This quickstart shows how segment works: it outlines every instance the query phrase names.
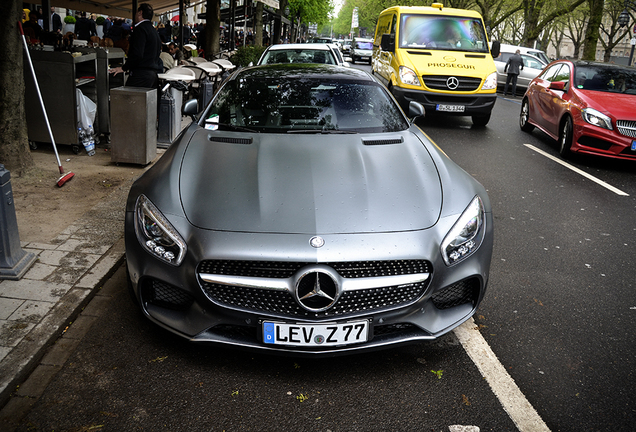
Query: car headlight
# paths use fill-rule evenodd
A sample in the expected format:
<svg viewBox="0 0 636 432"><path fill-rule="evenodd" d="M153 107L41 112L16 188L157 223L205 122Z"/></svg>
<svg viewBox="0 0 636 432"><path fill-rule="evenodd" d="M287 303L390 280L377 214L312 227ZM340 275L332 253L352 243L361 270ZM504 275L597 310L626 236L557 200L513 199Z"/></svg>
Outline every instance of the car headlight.
<svg viewBox="0 0 636 432"><path fill-rule="evenodd" d="M480 246L484 236L484 230L485 218L483 205L480 198L476 196L462 214L452 228L445 237L441 244L441 251L444 261L448 266L455 265L473 254Z"/></svg>
<svg viewBox="0 0 636 432"><path fill-rule="evenodd" d="M498 73L494 72L487 77L482 86L482 90L487 90L496 89L497 87L497 74Z"/></svg>
<svg viewBox="0 0 636 432"><path fill-rule="evenodd" d="M175 229L148 198L144 195L140 195L137 200L135 208L135 229L138 240L143 247L150 253L157 258L169 264L176 266L180 265L184 257L187 250L186 243Z"/></svg>
<svg viewBox="0 0 636 432"><path fill-rule="evenodd" d="M593 125L610 130L614 130L613 129L611 118L604 114L592 108L586 108L582 110L582 115L585 121Z"/></svg>
<svg viewBox="0 0 636 432"><path fill-rule="evenodd" d="M409 68L404 66L399 66L399 74L401 82L408 85L421 86L417 75L413 70Z"/></svg>

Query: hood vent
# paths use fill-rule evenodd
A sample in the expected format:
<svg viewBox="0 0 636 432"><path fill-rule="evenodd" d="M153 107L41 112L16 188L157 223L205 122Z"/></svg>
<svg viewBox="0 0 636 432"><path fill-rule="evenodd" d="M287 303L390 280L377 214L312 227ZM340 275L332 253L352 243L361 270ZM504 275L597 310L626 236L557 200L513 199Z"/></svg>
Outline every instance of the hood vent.
<svg viewBox="0 0 636 432"><path fill-rule="evenodd" d="M220 136L213 135L209 135L209 140L214 142L218 142L232 144L239 144L248 145L253 143L253 138L235 138Z"/></svg>
<svg viewBox="0 0 636 432"><path fill-rule="evenodd" d="M385 139L375 140L370 139L366 140L364 139L362 140L364 145L385 145L400 144L404 142L404 140L402 136L398 137Z"/></svg>
<svg viewBox="0 0 636 432"><path fill-rule="evenodd" d="M427 55L431 56L432 54L431 52L427 51L413 51L409 50L407 51L409 54L420 55Z"/></svg>
<svg viewBox="0 0 636 432"><path fill-rule="evenodd" d="M465 57L468 58L474 58L483 59L487 57L485 55L475 54L465 54Z"/></svg>

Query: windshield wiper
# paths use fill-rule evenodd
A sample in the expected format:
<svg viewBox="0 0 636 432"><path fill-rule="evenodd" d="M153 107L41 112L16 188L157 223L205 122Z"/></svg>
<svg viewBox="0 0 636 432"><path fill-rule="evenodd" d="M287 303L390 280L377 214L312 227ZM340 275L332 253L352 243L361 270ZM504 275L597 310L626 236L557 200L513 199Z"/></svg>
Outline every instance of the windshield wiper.
<svg viewBox="0 0 636 432"><path fill-rule="evenodd" d="M288 130L287 133L294 133L299 134L303 133L308 134L357 134L358 132L350 130L336 130L328 129L330 130L314 129L297 129L293 130Z"/></svg>
<svg viewBox="0 0 636 432"><path fill-rule="evenodd" d="M239 131L249 132L254 133L259 133L258 131L244 127L225 123L207 123L209 124L216 125L220 127L226 127L232 130Z"/></svg>

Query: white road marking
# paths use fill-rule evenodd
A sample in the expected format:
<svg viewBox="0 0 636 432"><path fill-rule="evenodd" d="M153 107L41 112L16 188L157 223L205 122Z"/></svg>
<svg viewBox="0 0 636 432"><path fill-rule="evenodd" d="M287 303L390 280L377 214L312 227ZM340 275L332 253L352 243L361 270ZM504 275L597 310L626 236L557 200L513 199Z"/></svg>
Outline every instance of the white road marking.
<svg viewBox="0 0 636 432"><path fill-rule="evenodd" d="M630 195L613 186L575 167L570 164L559 159L530 144L523 144L527 147L558 163L567 168L585 177L615 193L621 196L628 196Z"/></svg>
<svg viewBox="0 0 636 432"><path fill-rule="evenodd" d="M520 432L550 432L550 430L517 386L515 382L502 365L477 328L473 317L453 331L469 356L479 369L482 375L487 381L496 396Z"/></svg>

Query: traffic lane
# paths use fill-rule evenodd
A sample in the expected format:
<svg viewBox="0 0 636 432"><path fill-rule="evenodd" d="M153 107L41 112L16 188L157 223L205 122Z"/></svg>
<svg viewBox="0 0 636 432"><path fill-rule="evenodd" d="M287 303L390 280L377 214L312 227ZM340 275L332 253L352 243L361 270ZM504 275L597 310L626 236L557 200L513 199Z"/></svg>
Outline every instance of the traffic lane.
<svg viewBox="0 0 636 432"><path fill-rule="evenodd" d="M434 117L417 124L454 160L485 185L492 202L495 221L495 242L489 289L476 317L486 339L526 396L552 430L633 430L635 377L633 371L636 364L634 327L636 320L633 265L631 257L636 235L632 222L636 195L636 180L623 163L594 162L592 169L583 163L591 158L577 158L576 165L610 182L617 182L631 196L621 197L533 151L523 144L531 144L548 152L558 154L555 143L542 133L527 134L520 131L518 124L519 101L499 98L487 128L472 128L470 118Z"/></svg>
<svg viewBox="0 0 636 432"><path fill-rule="evenodd" d="M243 352L187 342L156 326L143 317L132 303L126 289L125 273L122 267L109 283L116 283L116 293L104 313L93 325L78 347L17 429L21 431L38 430L131 430L135 429L181 431L201 430L256 431L285 429L299 431L332 430L417 430L448 431L450 425L478 426L481 431L516 431L514 425L453 334L438 341L359 355L317 360L279 357Z"/></svg>

